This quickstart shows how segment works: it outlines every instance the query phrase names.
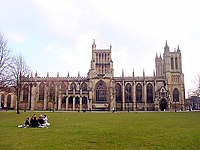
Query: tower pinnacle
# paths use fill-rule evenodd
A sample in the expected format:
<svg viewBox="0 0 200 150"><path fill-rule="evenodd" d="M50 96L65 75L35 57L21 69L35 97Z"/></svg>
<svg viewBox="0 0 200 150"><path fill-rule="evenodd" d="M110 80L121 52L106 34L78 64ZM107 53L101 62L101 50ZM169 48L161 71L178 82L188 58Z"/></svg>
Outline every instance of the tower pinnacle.
<svg viewBox="0 0 200 150"><path fill-rule="evenodd" d="M92 50L96 50L96 46L95 39L93 39Z"/></svg>
<svg viewBox="0 0 200 150"><path fill-rule="evenodd" d="M166 39L166 43L164 48L164 52L169 52L169 47Z"/></svg>
<svg viewBox="0 0 200 150"><path fill-rule="evenodd" d="M180 52L180 49L178 44L177 52Z"/></svg>

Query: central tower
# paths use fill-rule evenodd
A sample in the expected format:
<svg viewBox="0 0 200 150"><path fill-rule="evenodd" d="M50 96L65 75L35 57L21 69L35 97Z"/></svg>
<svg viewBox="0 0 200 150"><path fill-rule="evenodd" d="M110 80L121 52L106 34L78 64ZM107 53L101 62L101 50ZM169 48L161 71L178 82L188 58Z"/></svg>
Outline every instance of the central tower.
<svg viewBox="0 0 200 150"><path fill-rule="evenodd" d="M89 69L88 75L90 78L97 77L106 77L113 78L113 62L111 58L111 51L112 47L110 44L110 49L96 49L96 46L95 39L93 40L92 49L92 57L90 71Z"/></svg>

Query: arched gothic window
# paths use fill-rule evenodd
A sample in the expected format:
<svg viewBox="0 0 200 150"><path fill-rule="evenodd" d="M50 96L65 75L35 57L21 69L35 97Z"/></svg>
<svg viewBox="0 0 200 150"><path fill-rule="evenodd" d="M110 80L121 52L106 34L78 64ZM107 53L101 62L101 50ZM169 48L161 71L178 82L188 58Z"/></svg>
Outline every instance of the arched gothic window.
<svg viewBox="0 0 200 150"><path fill-rule="evenodd" d="M50 84L50 88L48 89L50 89L50 93L49 97L51 101L54 101L55 99L55 84L53 82Z"/></svg>
<svg viewBox="0 0 200 150"><path fill-rule="evenodd" d="M73 103L73 98L74 97L70 96L68 101L69 105L72 105Z"/></svg>
<svg viewBox="0 0 200 150"><path fill-rule="evenodd" d="M174 60L172 56L171 59L171 69L174 69Z"/></svg>
<svg viewBox="0 0 200 150"><path fill-rule="evenodd" d="M73 81L73 83L71 83L70 89L72 90L76 90L76 85Z"/></svg>
<svg viewBox="0 0 200 150"><path fill-rule="evenodd" d="M175 102L179 102L179 91L176 87L173 91L173 101Z"/></svg>
<svg viewBox="0 0 200 150"><path fill-rule="evenodd" d="M153 103L153 87L151 83L148 83L147 86L147 103Z"/></svg>
<svg viewBox="0 0 200 150"><path fill-rule="evenodd" d="M7 107L10 108L11 104L11 95L9 93L7 96Z"/></svg>
<svg viewBox="0 0 200 150"><path fill-rule="evenodd" d="M82 83L81 86L82 91L87 91L87 84L86 83Z"/></svg>
<svg viewBox="0 0 200 150"><path fill-rule="evenodd" d="M142 86L139 82L136 86L136 101L137 103L141 103L142 101Z"/></svg>
<svg viewBox="0 0 200 150"><path fill-rule="evenodd" d="M80 98L77 96L75 99L75 105L79 105L80 103Z"/></svg>
<svg viewBox="0 0 200 150"><path fill-rule="evenodd" d="M1 107L4 108L4 104L5 96L3 93L1 96Z"/></svg>
<svg viewBox="0 0 200 150"><path fill-rule="evenodd" d="M44 90L45 86L43 82L41 84L40 82L39 89L39 99L40 101L44 101L45 88Z"/></svg>
<svg viewBox="0 0 200 150"><path fill-rule="evenodd" d="M61 102L62 104L66 104L66 98L68 97L64 96L63 95Z"/></svg>
<svg viewBox="0 0 200 150"><path fill-rule="evenodd" d="M127 83L125 87L125 101L128 102L132 102L131 89L131 84L129 83Z"/></svg>
<svg viewBox="0 0 200 150"><path fill-rule="evenodd" d="M66 94L66 86L64 82L62 82L61 85L61 92L62 94Z"/></svg>
<svg viewBox="0 0 200 150"><path fill-rule="evenodd" d="M96 52L96 59L97 63L99 61L98 57L98 54Z"/></svg>
<svg viewBox="0 0 200 150"><path fill-rule="evenodd" d="M23 87L23 101L28 101L29 87L30 86L26 83Z"/></svg>
<svg viewBox="0 0 200 150"><path fill-rule="evenodd" d="M115 87L116 93L116 102L122 102L122 93L121 86L118 82Z"/></svg>
<svg viewBox="0 0 200 150"><path fill-rule="evenodd" d="M87 104L87 97L84 96L82 99L82 104L85 105Z"/></svg>
<svg viewBox="0 0 200 150"><path fill-rule="evenodd" d="M175 68L178 69L178 60L176 56L175 61Z"/></svg>
<svg viewBox="0 0 200 150"><path fill-rule="evenodd" d="M107 93L106 86L105 82L103 82L102 80L100 81L96 84L96 102L101 102L99 103L103 102L107 102Z"/></svg>

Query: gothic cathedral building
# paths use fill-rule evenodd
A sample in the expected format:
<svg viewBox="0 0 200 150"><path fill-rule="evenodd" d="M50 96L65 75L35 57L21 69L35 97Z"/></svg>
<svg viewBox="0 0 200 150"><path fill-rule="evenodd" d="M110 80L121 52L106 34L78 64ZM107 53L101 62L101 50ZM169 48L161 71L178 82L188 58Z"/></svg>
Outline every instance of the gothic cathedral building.
<svg viewBox="0 0 200 150"><path fill-rule="evenodd" d="M114 109L120 111L169 111L184 110L185 100L184 76L182 70L182 62L181 53L179 46L174 52L170 52L169 47L166 40L163 56L158 56L156 53L155 62L155 67L156 71L154 71L153 76L145 76L145 72L143 70L143 76L135 76L133 71L132 77L125 77L123 71L121 77L115 77L112 58L112 46L108 49L97 49L96 44L94 39L92 46L92 56L90 69L86 77L81 77L79 73L77 77L70 77L68 72L68 77L59 77L59 73L56 77L49 77L49 74L45 77L39 77L37 73L33 76L22 77L22 90L20 100L20 109L41 110L79 111L108 110ZM16 96L10 92L5 93L1 93L1 108L4 107L16 109Z"/></svg>

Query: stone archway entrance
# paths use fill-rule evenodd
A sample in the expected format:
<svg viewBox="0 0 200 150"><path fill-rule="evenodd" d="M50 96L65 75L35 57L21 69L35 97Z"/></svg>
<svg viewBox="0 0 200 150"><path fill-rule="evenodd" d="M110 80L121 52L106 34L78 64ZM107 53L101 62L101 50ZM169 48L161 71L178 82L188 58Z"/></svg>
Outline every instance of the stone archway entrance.
<svg viewBox="0 0 200 150"><path fill-rule="evenodd" d="M160 100L160 110L163 111L167 110L167 103L166 98L165 100L164 98Z"/></svg>

